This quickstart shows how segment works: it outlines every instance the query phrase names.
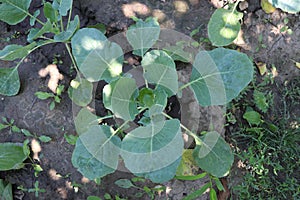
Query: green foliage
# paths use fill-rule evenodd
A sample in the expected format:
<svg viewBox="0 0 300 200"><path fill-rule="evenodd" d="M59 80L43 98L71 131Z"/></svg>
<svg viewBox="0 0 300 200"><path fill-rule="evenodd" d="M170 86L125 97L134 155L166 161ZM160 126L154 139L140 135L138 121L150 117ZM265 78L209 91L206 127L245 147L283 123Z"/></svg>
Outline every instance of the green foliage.
<svg viewBox="0 0 300 200"><path fill-rule="evenodd" d="M114 136L114 132L112 128L104 125L99 126L91 126L88 131L80 135L76 143L75 149L73 153L72 160L73 165L80 171L83 175L91 180L101 177L114 172L117 168L118 163L118 159L120 151L121 141L117 136Z"/></svg>
<svg viewBox="0 0 300 200"><path fill-rule="evenodd" d="M229 146L221 136L216 132L207 132L203 137L201 141L196 141L197 145L193 153L195 160L195 161L200 168L213 175L213 176L220 177L226 176L228 174L231 167L234 159L233 155Z"/></svg>
<svg viewBox="0 0 300 200"><path fill-rule="evenodd" d="M296 13L300 11L300 1L298 0L268 0L274 7L279 8L286 12L292 13Z"/></svg>
<svg viewBox="0 0 300 200"><path fill-rule="evenodd" d="M30 5L31 1L32 0L1 0L0 9L0 20L5 22L11 25L15 25L24 20L29 14L28 9Z"/></svg>
<svg viewBox="0 0 300 200"><path fill-rule="evenodd" d="M42 100L45 100L51 98L49 99L53 99L52 100L50 104L49 109L52 110L55 108L55 104L60 103L61 101L61 95L64 89L64 85L58 85L58 87L56 89L56 94L47 92L37 92L36 91L35 96L38 98Z"/></svg>
<svg viewBox="0 0 300 200"><path fill-rule="evenodd" d="M253 94L254 100L254 102L258 109L259 108L262 112L266 113L269 107L268 101L266 95L263 93L257 90L255 90Z"/></svg>
<svg viewBox="0 0 300 200"><path fill-rule="evenodd" d="M73 102L82 107L89 105L92 99L93 82L105 80L106 84L103 90L103 100L105 108L112 113L99 119L86 108L82 108L75 119L75 124L79 137L72 137L65 135L66 140L72 144L76 143L72 158L73 165L86 177L92 180L96 180L116 171L120 156L129 170L137 176L147 178L154 182L161 183L171 179L178 173L178 177L190 179L192 177L182 177L188 171L181 163L184 146L181 129L185 129L189 135L193 137L197 145L189 159L184 158L184 162L191 161L190 165L194 164L208 173L217 177L223 177L228 173L233 161L233 156L229 146L217 132L210 132L201 137L184 127L178 119L174 119L165 113L168 100L172 95L179 95L183 89L190 87L199 103L204 106L219 105L225 105L238 95L252 79L253 69L252 63L246 55L233 50L218 48L207 52L201 51L196 55L190 80L179 88L178 77L174 60L180 60L186 62L192 61L194 56L186 52L184 43L166 47L165 50L152 50L159 39L160 33L160 26L154 18L148 17L145 21L135 18L136 23L130 27L126 33L126 38L133 49L132 53L141 58L141 65L145 85L140 88L130 74L123 74L124 51L117 43L110 42L102 32L94 28L83 28L78 30L80 24L78 15L71 22L72 0L55 0L51 2L44 2L43 10L46 21L38 20L39 13L29 14L27 10L30 2L16 1L15 12L23 12L19 17L9 17L4 20L0 16L0 20L13 24L21 22L26 16L30 16L33 27L37 22L43 26L38 30L35 26L29 31L28 40L31 44L24 47L16 45L5 47L0 53L0 59L5 60L21 59L16 67L9 69L1 69L0 93L6 95L16 95L20 85L17 69L28 53L44 45L59 42L64 42L77 73L77 78L71 81L68 93ZM216 11L209 24L209 34L214 45L221 46L230 44L235 38L240 28L239 21L243 15L236 12L234 7L231 11L220 9ZM41 99L54 99L50 105L52 110L60 101L63 88L59 87L60 91L55 94L44 92L37 92L36 96ZM193 194L189 198L202 193L209 187L211 199L217 198L211 182ZM104 125L101 120L113 117L123 121L121 125L110 126ZM118 185L128 188L134 187L132 182L118 180ZM143 190L153 199L153 189L144 186ZM128 129L129 124L139 120L138 127L133 130ZM36 182L35 188L27 190L37 194L41 191ZM40 141L50 141L49 137L39 136ZM53 33L53 38L48 38L43 35L48 32ZM0 7L11 6L6 0ZM68 19L67 23L62 22L65 15ZM30 135L29 131L23 130L24 135ZM177 170L181 166L181 175ZM190 45L199 46L199 43ZM203 174L195 177L201 178ZM220 34L215 37L214 33Z"/></svg>
<svg viewBox="0 0 300 200"><path fill-rule="evenodd" d="M247 120L247 122L251 125L259 125L262 121L261 116L258 112L254 111L247 111L243 116L243 118Z"/></svg>
<svg viewBox="0 0 300 200"><path fill-rule="evenodd" d="M18 73L17 68L1 68L0 71L0 94L8 96L12 96L17 94L20 88L19 74Z"/></svg>
<svg viewBox="0 0 300 200"><path fill-rule="evenodd" d="M37 198L39 197L39 193L43 193L47 191L44 189L39 188L39 181L35 181L34 186L34 188L30 188L28 189L23 187L22 185L17 187L17 189L21 190L22 191L35 193L35 197Z"/></svg>
<svg viewBox="0 0 300 200"><path fill-rule="evenodd" d="M164 186L158 185L154 186L156 187L150 188L146 186L142 187L137 186L136 183L137 182L145 182L145 179L139 177L135 177L130 180L128 179L120 179L114 182L119 187L127 189L132 188L136 188L143 192L140 192L136 193L135 196L136 198L140 198L146 193L149 197L152 200L156 199L155 198L155 194L157 193L160 193L166 190L166 187ZM109 198L108 198L106 199L111 199Z"/></svg>
<svg viewBox="0 0 300 200"><path fill-rule="evenodd" d="M121 118L125 120L134 120L136 114L138 114L137 105L135 101L135 99L137 96L137 87L134 79L130 78L123 77L105 86L103 90L103 94L104 106L115 114L115 116Z"/></svg>
<svg viewBox="0 0 300 200"><path fill-rule="evenodd" d="M29 155L29 151L27 146L25 147L26 151L24 149L22 145L13 143L0 143L0 171L4 171L14 169L19 169L23 167L24 166L23 161L27 159Z"/></svg>
<svg viewBox="0 0 300 200"><path fill-rule="evenodd" d="M11 183L6 183L4 180L0 179L0 199L9 200L13 200L12 187Z"/></svg>
<svg viewBox="0 0 300 200"><path fill-rule="evenodd" d="M183 141L180 128L180 122L174 119L173 120L154 122L145 127L140 127L135 129L125 136L122 142L122 148L121 155L124 160L126 166L130 171L139 176L144 176L155 182L161 183L169 180L173 178L180 161L183 148Z"/></svg>
<svg viewBox="0 0 300 200"><path fill-rule="evenodd" d="M155 43L158 40L160 32L160 28L158 22L153 18L148 18L144 21L140 19L136 19L136 24L130 26L126 34L127 39L133 48L133 54L143 57L144 55Z"/></svg>
<svg viewBox="0 0 300 200"><path fill-rule="evenodd" d="M52 139L50 137L42 135L40 136L38 136L34 133L32 133L26 129L22 129L18 127L18 126L14 124L15 120L13 119L10 120L10 122L7 118L3 117L2 119L2 123L0 123L0 132L3 129L9 128L10 130L10 134L11 132L16 133L20 133L24 135L25 137L38 139L39 140L42 142L46 143L51 141Z"/></svg>
<svg viewBox="0 0 300 200"><path fill-rule="evenodd" d="M245 54L232 50L222 48L218 48L208 52L200 51L196 56L194 63L190 82L186 85L190 85L198 101L202 106L215 105L223 105L230 102L233 99L238 96L241 91L249 84L253 77L253 64Z"/></svg>
<svg viewBox="0 0 300 200"><path fill-rule="evenodd" d="M93 82L105 79L108 82L117 77L122 73L123 53L122 49L118 44L108 41L105 35L100 31L96 29L92 28L83 28L76 32L76 34L72 37L71 41L72 45L72 52L75 58L78 67L80 71L85 77L88 81Z"/></svg>
<svg viewBox="0 0 300 200"><path fill-rule="evenodd" d="M83 107L84 106L88 105L92 100L92 93L93 87L92 83L82 78L76 78L71 81L70 86L68 90L68 94L71 100L76 104Z"/></svg>
<svg viewBox="0 0 300 200"><path fill-rule="evenodd" d="M166 53L163 51L155 50L153 50L145 54L142 61L142 67L143 65L145 71L144 76L145 80L149 83L154 84L158 87L163 87L168 94L170 96L174 95L177 93L178 89L178 80L175 63L171 57Z"/></svg>
<svg viewBox="0 0 300 200"><path fill-rule="evenodd" d="M237 124L241 125L235 128L231 136L232 140L237 142L236 154L240 160L245 174L241 183L233 187L233 192L237 194L240 199L254 199L297 199L300 193L300 184L297 178L299 173L299 144L300 138L299 119L297 115L290 115L285 113L294 112L290 109L297 101L289 98L293 92L298 93L299 89L296 85L278 85L274 84L271 78L266 75L262 81L257 80L253 83L254 95L254 99L242 99L235 104L235 110L246 110L243 117L248 123L242 123L237 116ZM259 92L258 96L263 99L261 94L264 94L269 109L266 113L254 111L255 107L259 109L255 99L256 92ZM278 91L281 93L277 93L277 98L282 99L283 104L273 103L270 99L269 95ZM299 81L295 81L298 85Z"/></svg>
<svg viewBox="0 0 300 200"><path fill-rule="evenodd" d="M216 46L226 46L230 44L236 39L241 28L240 22L238 22L242 19L243 15L243 14L238 12L234 9L230 10L222 9L224 8L219 8L212 15L208 24L208 33L209 39L215 47Z"/></svg>

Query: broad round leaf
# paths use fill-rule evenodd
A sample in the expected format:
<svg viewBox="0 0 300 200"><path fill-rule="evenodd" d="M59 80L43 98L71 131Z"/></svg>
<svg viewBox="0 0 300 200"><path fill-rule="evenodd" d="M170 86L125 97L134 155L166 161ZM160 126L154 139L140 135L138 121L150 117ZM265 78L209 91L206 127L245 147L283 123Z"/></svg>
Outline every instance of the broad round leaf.
<svg viewBox="0 0 300 200"><path fill-rule="evenodd" d="M11 25L13 25L17 24L22 21L26 18L29 12L28 11L29 5L30 7L31 0L2 0L0 6L0 20L1 20Z"/></svg>
<svg viewBox="0 0 300 200"><path fill-rule="evenodd" d="M172 179L175 175L178 167L181 161L181 157L179 157L176 161L169 165L161 169L147 173L142 173L138 174L138 173L134 174L137 176L142 176L146 178L151 180L152 182L159 183L163 183L168 181Z"/></svg>
<svg viewBox="0 0 300 200"><path fill-rule="evenodd" d="M93 84L87 80L83 78L79 79L80 78L77 78L71 81L79 83L74 86L71 84L68 90L68 93L71 100L76 104L83 107L84 106L88 105L91 101L92 100Z"/></svg>
<svg viewBox="0 0 300 200"><path fill-rule="evenodd" d="M143 56L155 43L158 40L160 32L160 28L158 23L155 19L151 18L148 18L144 21L138 18L138 20L134 25L130 26L126 34L127 39L133 48L133 54L144 57Z"/></svg>
<svg viewBox="0 0 300 200"><path fill-rule="evenodd" d="M98 81L103 79L109 82L119 76L122 72L123 52L120 46L115 43L108 41L104 34L98 30L93 28L84 28L77 31L71 39L72 49L73 54L79 69L86 78L88 80L92 82Z"/></svg>
<svg viewBox="0 0 300 200"><path fill-rule="evenodd" d="M196 148L194 150L193 154L195 161L200 168L213 175L214 176L218 177L222 177L226 175L229 171L233 163L234 157L230 148L230 147L220 135L220 134L214 131L213 132L209 132L207 133L203 136L201 144L197 144Z"/></svg>
<svg viewBox="0 0 300 200"><path fill-rule="evenodd" d="M74 123L75 123L75 127L78 135L80 135L86 132L93 126L98 125L98 123L97 116L92 113L86 108L82 108L79 112L75 118Z"/></svg>
<svg viewBox="0 0 300 200"><path fill-rule="evenodd" d="M135 99L138 95L138 91L135 80L131 78L129 78L123 77L105 86L103 90L103 99L104 105L105 107L113 112L115 116L121 118L125 120L134 120L136 114L138 113L137 106Z"/></svg>
<svg viewBox="0 0 300 200"><path fill-rule="evenodd" d="M198 102L203 106L216 105L223 105L229 102L233 99L238 96L241 91L249 84L253 77L253 65L247 55L236 51L222 48L218 48L209 52L201 51L197 54L195 60L193 64L193 68L190 80L190 85Z"/></svg>
<svg viewBox="0 0 300 200"><path fill-rule="evenodd" d="M168 54L163 51L159 50L153 50L145 54L142 61L142 65L145 70L144 76L146 80L150 83L155 84L158 86L165 88L168 93L169 96L176 94L178 90L178 78L175 64L173 60Z"/></svg>
<svg viewBox="0 0 300 200"><path fill-rule="evenodd" d="M243 16L243 14L236 11L228 10L222 8L218 8L212 15L208 24L208 35L211 42L214 46L225 46L230 44L236 39L241 28L241 26L239 20L241 20Z"/></svg>
<svg viewBox="0 0 300 200"><path fill-rule="evenodd" d="M23 146L21 145L16 144L12 143L0 143L0 171L2 171L14 169L19 169L23 167L23 161L29 156L25 154L23 150Z"/></svg>
<svg viewBox="0 0 300 200"><path fill-rule="evenodd" d="M122 148L121 155L124 160L126 167L133 173L139 176L144 176L155 182L164 182L169 180L174 177L177 168L179 164L183 150L183 140L180 127L180 122L176 119L166 121L162 120L156 123L150 122L152 123L145 127L140 127L135 129L126 135L122 142Z"/></svg>
<svg viewBox="0 0 300 200"><path fill-rule="evenodd" d="M300 12L300 0L268 0L274 7L279 8L284 11L287 12L291 13L295 13Z"/></svg>
<svg viewBox="0 0 300 200"><path fill-rule="evenodd" d="M250 111L246 112L243 116L243 118L247 120L248 123L252 125L256 125L258 126L262 121L261 116L258 112L254 111Z"/></svg>
<svg viewBox="0 0 300 200"><path fill-rule="evenodd" d="M114 172L117 168L119 155L120 151L121 141L117 136L113 136L113 129L107 126L101 125L103 126L93 126L86 132L80 135L77 140L75 148L72 157L72 162L74 167L78 168L78 171L82 173L86 177L91 180L102 177Z"/></svg>
<svg viewBox="0 0 300 200"><path fill-rule="evenodd" d="M12 96L17 94L20 88L20 83L18 71L17 72L17 67L13 67L15 68L0 68L0 94L8 96Z"/></svg>

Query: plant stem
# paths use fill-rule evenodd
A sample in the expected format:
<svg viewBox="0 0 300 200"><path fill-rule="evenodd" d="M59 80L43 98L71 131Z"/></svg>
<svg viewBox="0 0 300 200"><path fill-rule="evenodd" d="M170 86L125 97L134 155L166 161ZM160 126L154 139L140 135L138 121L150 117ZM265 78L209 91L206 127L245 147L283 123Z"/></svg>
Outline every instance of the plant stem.
<svg viewBox="0 0 300 200"><path fill-rule="evenodd" d="M68 29L71 19L72 12L73 0L72 2L71 5L72 3L69 13L68 20L66 29Z"/></svg>
<svg viewBox="0 0 300 200"><path fill-rule="evenodd" d="M46 45L53 43L56 43L54 41L50 41L47 43L41 44L35 47L31 50L29 51L27 55L22 58L21 59L17 64L15 68L17 71L18 68L27 56L34 51L39 48Z"/></svg>
<svg viewBox="0 0 300 200"><path fill-rule="evenodd" d="M180 127L182 128L191 136L197 141L195 142L200 141L201 141L198 136L182 124L180 122ZM163 112L162 114L169 119L174 119L172 117L167 114Z"/></svg>
<svg viewBox="0 0 300 200"><path fill-rule="evenodd" d="M72 62L74 66L80 81L81 82L82 82L79 70L76 64L74 57L68 44L69 43L65 43L65 45L66 47Z"/></svg>
<svg viewBox="0 0 300 200"><path fill-rule="evenodd" d="M117 133L125 126L131 121L129 120L126 121L113 132L112 135L113 136Z"/></svg>
<svg viewBox="0 0 300 200"><path fill-rule="evenodd" d="M64 30L64 28L62 16L60 16L60 20L61 30L62 33Z"/></svg>
<svg viewBox="0 0 300 200"><path fill-rule="evenodd" d="M106 119L113 118L113 115L109 115L107 116L101 117L97 119L98 123L100 123L104 120Z"/></svg>
<svg viewBox="0 0 300 200"><path fill-rule="evenodd" d="M147 79L143 79L145 80L145 84L146 88L149 88ZM145 74L145 68L143 66L143 74Z"/></svg>

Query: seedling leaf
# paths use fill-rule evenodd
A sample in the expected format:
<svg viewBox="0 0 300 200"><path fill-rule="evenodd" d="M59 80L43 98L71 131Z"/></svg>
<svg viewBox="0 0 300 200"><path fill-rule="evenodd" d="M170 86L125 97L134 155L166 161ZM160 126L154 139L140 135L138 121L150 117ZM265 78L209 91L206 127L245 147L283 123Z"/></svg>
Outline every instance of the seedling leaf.
<svg viewBox="0 0 300 200"><path fill-rule="evenodd" d="M185 200L193 200L200 196L204 193L205 193L205 192L211 185L211 183L207 183L199 189L191 193L187 196L184 198L182 199Z"/></svg>
<svg viewBox="0 0 300 200"><path fill-rule="evenodd" d="M0 199L9 200L13 200L12 190L12 186L11 183L4 184L6 183L1 179L0 180Z"/></svg>
<svg viewBox="0 0 300 200"><path fill-rule="evenodd" d="M35 96L38 96L36 97L42 100L48 99L49 98L54 97L54 94L46 92L37 92L36 91Z"/></svg>
<svg viewBox="0 0 300 200"><path fill-rule="evenodd" d="M42 142L47 143L51 141L52 140L51 137L45 136L43 135L39 137L39 140Z"/></svg>
<svg viewBox="0 0 300 200"><path fill-rule="evenodd" d="M120 179L116 181L115 180L115 184L120 187L123 188L128 189L132 187L135 187L131 181L127 179Z"/></svg>
<svg viewBox="0 0 300 200"><path fill-rule="evenodd" d="M254 125L258 125L262 122L261 117L261 116L258 112L254 111L250 111L246 112L243 116L244 120L245 118L249 124Z"/></svg>
<svg viewBox="0 0 300 200"><path fill-rule="evenodd" d="M52 30L52 25L50 21L48 20L44 26L40 29L36 28L32 28L29 33L27 39L27 41L31 43L34 40L40 37L45 33L51 32Z"/></svg>
<svg viewBox="0 0 300 200"><path fill-rule="evenodd" d="M30 25L33 26L35 25L36 19L40 14L40 10L36 10L33 15L35 17L31 17L30 20Z"/></svg>
<svg viewBox="0 0 300 200"><path fill-rule="evenodd" d="M202 138L201 137L202 141L199 145L198 143L195 148L193 154L195 161L200 168L213 175L214 176L219 177L223 177L227 175L233 163L234 157L230 148L230 147L220 135L220 134L214 131L213 132L209 132L205 134Z"/></svg>

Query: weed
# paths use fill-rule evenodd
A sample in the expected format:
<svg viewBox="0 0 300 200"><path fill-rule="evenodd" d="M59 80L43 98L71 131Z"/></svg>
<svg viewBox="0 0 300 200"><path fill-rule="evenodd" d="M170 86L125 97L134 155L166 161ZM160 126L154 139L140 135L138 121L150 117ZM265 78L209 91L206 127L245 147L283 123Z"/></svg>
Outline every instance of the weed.
<svg viewBox="0 0 300 200"><path fill-rule="evenodd" d="M247 126L238 120L239 127L231 137L238 140L237 145L241 148L237 148L236 152L238 157L243 163L246 174L243 178L243 182L233 188L240 199L297 199L300 193L299 170L299 145L300 139L299 135L300 131L299 127L291 125L289 121L294 120L285 114L280 118L270 118L266 113L269 108L277 110L279 114L286 112L287 107L292 105L286 105L287 95L293 99L294 95L289 95L297 91L297 87L287 87L287 84L283 87L276 84L271 85L274 87L283 88L281 91L283 102L283 107L275 107L273 101L269 100L268 94L272 94L269 84L273 83L266 74L266 78L259 82L256 81L251 87L254 89L254 98L245 102L239 102L234 106L242 108L241 110L245 110L243 116L249 124ZM264 114L262 114L254 110L256 108ZM292 80L291 84L295 84Z"/></svg>
<svg viewBox="0 0 300 200"><path fill-rule="evenodd" d="M25 188L21 185L16 188L22 191L31 193L31 192L35 193L35 197L36 197L38 198L40 193L42 193L46 192L46 189L43 189L39 188L39 181L36 181L34 185L34 188L28 188L30 189Z"/></svg>
<svg viewBox="0 0 300 200"><path fill-rule="evenodd" d="M51 103L50 104L49 109L52 110L54 109L56 104L61 102L61 95L64 89L64 85L58 85L58 87L56 89L56 94L51 93L47 92L37 92L35 93L36 97L42 100L51 99L52 99Z"/></svg>

